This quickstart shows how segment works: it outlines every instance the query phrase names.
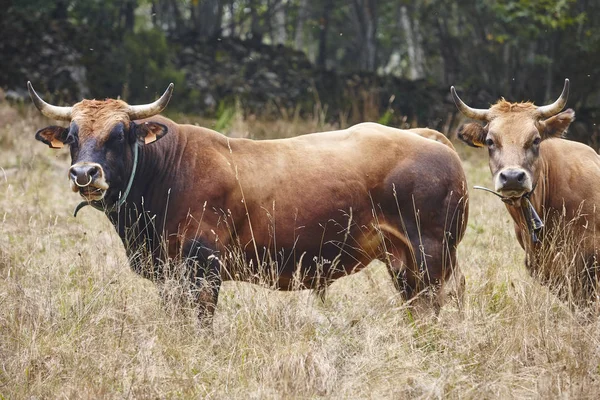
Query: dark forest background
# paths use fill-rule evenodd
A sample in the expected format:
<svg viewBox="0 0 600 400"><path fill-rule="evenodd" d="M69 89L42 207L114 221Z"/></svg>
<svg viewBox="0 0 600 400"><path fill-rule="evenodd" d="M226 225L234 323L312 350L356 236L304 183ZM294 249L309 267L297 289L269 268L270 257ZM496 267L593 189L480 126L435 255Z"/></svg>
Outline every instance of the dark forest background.
<svg viewBox="0 0 600 400"><path fill-rule="evenodd" d="M556 99L566 77L571 78L571 94L568 105L576 110L578 121L570 136L597 144L600 111L600 3L596 0L288 0L0 0L0 85L9 101L27 101L25 84L28 79L50 101L61 104L76 102L82 98L120 97L131 103L151 102L173 81L176 89L169 110L223 119L234 108L262 118L323 113L328 120L354 122L373 120L394 125L421 125L451 132L458 117L449 95L449 85L457 86L462 98L474 107L487 107L502 95L509 100L532 100L539 104Z"/></svg>

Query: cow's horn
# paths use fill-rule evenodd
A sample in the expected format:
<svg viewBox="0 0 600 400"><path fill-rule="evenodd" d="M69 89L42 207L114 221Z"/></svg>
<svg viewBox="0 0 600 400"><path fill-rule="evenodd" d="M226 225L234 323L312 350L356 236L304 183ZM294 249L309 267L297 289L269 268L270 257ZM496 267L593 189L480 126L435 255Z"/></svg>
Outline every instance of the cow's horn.
<svg viewBox="0 0 600 400"><path fill-rule="evenodd" d="M490 112L486 109L478 109L472 108L466 104L461 100L457 94L454 85L451 88L451 93L454 101L457 107L461 113L470 118L478 120L483 120L481 121L487 120L488 112Z"/></svg>
<svg viewBox="0 0 600 400"><path fill-rule="evenodd" d="M565 79L563 90L559 98L553 103L549 105L541 106L537 109L539 116L545 118L550 117L559 113L566 105L569 93L569 79Z"/></svg>
<svg viewBox="0 0 600 400"><path fill-rule="evenodd" d="M49 118L56 120L60 120L71 121L71 113L72 107L55 106L47 103L39 97L39 96L34 90L30 81L27 82L29 94L33 102L42 114Z"/></svg>
<svg viewBox="0 0 600 400"><path fill-rule="evenodd" d="M129 111L129 116L131 120L140 119L146 118L157 114L165 109L171 97L173 90L174 84L170 83L168 87L164 93L159 99L152 103L143 105L136 105L130 106Z"/></svg>

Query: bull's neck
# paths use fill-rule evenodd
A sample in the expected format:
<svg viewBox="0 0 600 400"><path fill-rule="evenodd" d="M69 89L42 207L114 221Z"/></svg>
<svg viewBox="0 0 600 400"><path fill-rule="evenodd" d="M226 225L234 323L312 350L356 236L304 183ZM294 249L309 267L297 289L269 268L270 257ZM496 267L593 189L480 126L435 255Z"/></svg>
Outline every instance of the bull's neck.
<svg viewBox="0 0 600 400"><path fill-rule="evenodd" d="M123 206L109 213L109 218L123 238L126 230L136 223L142 220L152 220L153 228L160 232L164 229L162 225L169 203L169 197L180 190L176 171L181 161L183 150L185 146L185 138L180 137L177 132L173 132L152 144L140 145L135 175L127 198ZM133 158L131 154L123 183L123 192L133 170Z"/></svg>

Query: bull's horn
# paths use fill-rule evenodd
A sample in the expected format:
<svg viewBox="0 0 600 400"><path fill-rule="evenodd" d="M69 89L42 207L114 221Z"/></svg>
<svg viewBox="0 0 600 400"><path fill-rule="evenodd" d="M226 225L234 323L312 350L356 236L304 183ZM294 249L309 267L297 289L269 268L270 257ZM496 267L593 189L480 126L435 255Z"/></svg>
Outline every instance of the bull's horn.
<svg viewBox="0 0 600 400"><path fill-rule="evenodd" d="M550 117L559 113L566 105L569 93L569 79L565 79L563 90L559 98L553 103L549 105L541 106L537 108L537 111L540 116L544 118Z"/></svg>
<svg viewBox="0 0 600 400"><path fill-rule="evenodd" d="M143 105L137 105L129 106L129 116L131 120L140 119L150 117L159 113L165 109L171 97L173 90L174 84L170 83L168 87L164 93L159 99L152 103Z"/></svg>
<svg viewBox="0 0 600 400"><path fill-rule="evenodd" d="M454 86L451 86L451 93L454 101L457 107L461 113L470 118L483 121L487 120L489 110L485 109L478 109L472 108L466 104L461 100L457 94Z"/></svg>
<svg viewBox="0 0 600 400"><path fill-rule="evenodd" d="M40 98L38 94L34 90L30 81L27 82L29 94L33 102L40 112L47 117L56 120L60 120L71 121L71 113L72 107L67 107L50 105Z"/></svg>

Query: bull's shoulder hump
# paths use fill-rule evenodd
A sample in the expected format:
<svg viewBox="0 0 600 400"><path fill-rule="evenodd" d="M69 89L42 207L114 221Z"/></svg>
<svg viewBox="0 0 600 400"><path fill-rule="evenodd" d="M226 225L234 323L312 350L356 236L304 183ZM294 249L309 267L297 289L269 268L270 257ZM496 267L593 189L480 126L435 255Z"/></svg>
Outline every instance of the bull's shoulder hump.
<svg viewBox="0 0 600 400"><path fill-rule="evenodd" d="M454 151L456 151L454 146L450 140L443 134L439 131L427 128L415 128L407 130L420 136L440 143L448 147Z"/></svg>
<svg viewBox="0 0 600 400"><path fill-rule="evenodd" d="M442 144L454 150L454 147L447 137L440 132L429 128L421 128L401 129L383 125L376 123L369 122L355 125L347 129L354 132L359 132L368 135L376 134L377 133L391 137L422 144L425 143L420 139L425 139Z"/></svg>

